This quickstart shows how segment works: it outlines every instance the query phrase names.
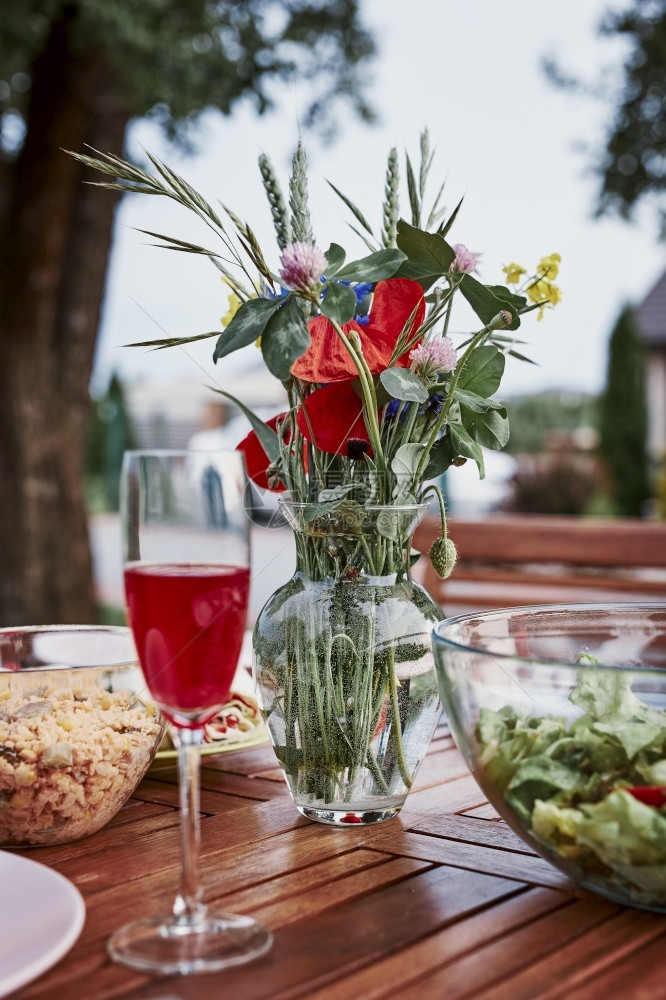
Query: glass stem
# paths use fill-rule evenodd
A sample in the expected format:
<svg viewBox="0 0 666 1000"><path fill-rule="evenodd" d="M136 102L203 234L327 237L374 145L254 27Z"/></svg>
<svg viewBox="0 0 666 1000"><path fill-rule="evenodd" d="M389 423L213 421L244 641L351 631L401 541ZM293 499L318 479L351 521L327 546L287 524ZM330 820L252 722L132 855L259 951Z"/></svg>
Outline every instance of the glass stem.
<svg viewBox="0 0 666 1000"><path fill-rule="evenodd" d="M202 901L202 892L199 875L200 837L200 748L204 734L203 729L173 729L172 734L178 749L180 815L180 887L173 906L173 914L178 924L184 927L196 925L205 916L206 908Z"/></svg>

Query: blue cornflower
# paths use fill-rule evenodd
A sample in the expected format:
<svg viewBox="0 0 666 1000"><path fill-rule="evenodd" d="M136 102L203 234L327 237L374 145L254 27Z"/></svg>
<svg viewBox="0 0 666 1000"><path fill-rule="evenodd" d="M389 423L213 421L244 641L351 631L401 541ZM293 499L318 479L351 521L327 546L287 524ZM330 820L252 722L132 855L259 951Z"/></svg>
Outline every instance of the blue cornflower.
<svg viewBox="0 0 666 1000"><path fill-rule="evenodd" d="M399 421L405 419L412 404L411 402L406 402L394 398L389 401L385 408L384 413L384 418L392 418L400 411Z"/></svg>
<svg viewBox="0 0 666 1000"><path fill-rule="evenodd" d="M352 288L356 296L357 308L354 319L359 324L363 326L367 325L369 321L369 315L368 315L371 299L370 297L374 287L372 283L366 282L352 283L351 281L343 280L338 281L334 277L330 279L339 284ZM329 279L322 275L319 280L325 286L329 284ZM323 287L322 298L326 296L327 287Z"/></svg>
<svg viewBox="0 0 666 1000"><path fill-rule="evenodd" d="M280 285L280 291L276 293L273 289L264 279L261 279L259 285L259 296L262 298L266 298L274 300L284 298L289 295L291 290Z"/></svg>
<svg viewBox="0 0 666 1000"><path fill-rule="evenodd" d="M444 398L440 393L432 393L427 402L421 406L419 412L426 414L439 414Z"/></svg>
<svg viewBox="0 0 666 1000"><path fill-rule="evenodd" d="M372 283L360 283L360 282L354 285L354 290L357 299L357 303L361 304L366 297L371 293L374 287Z"/></svg>

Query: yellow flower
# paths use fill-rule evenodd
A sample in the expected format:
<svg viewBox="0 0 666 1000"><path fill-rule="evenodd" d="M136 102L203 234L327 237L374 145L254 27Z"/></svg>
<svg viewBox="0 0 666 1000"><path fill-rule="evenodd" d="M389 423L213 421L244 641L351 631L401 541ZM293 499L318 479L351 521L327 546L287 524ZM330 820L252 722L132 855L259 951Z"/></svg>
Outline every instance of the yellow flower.
<svg viewBox="0 0 666 1000"><path fill-rule="evenodd" d="M503 271L506 275L506 284L518 284L522 275L526 273L526 269L514 262L513 262L507 266L503 267Z"/></svg>
<svg viewBox="0 0 666 1000"><path fill-rule="evenodd" d="M221 318L221 324L224 328L229 324L242 304L238 295L233 291L228 298L228 310Z"/></svg>
<svg viewBox="0 0 666 1000"><path fill-rule="evenodd" d="M546 306L554 307L561 301L562 297L561 289L544 278L535 281L525 289L527 296L535 303L540 304L541 308L539 309L537 319L542 320Z"/></svg>
<svg viewBox="0 0 666 1000"><path fill-rule="evenodd" d="M560 261L561 263L561 255L554 253L548 256L544 256L541 260L537 268L537 273L546 279L553 280L558 276Z"/></svg>
<svg viewBox="0 0 666 1000"><path fill-rule="evenodd" d="M562 300L562 293L560 288L554 284L550 283L548 287L548 296L550 305L554 307L556 305Z"/></svg>
<svg viewBox="0 0 666 1000"><path fill-rule="evenodd" d="M526 287L525 291L528 297L535 303L540 303L549 301L549 283L542 279L538 279Z"/></svg>

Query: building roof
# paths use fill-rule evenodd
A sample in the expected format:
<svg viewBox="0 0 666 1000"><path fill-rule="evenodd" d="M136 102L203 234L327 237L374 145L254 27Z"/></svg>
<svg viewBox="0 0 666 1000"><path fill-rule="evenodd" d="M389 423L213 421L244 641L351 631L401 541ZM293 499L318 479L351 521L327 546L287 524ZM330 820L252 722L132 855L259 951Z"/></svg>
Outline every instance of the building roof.
<svg viewBox="0 0 666 1000"><path fill-rule="evenodd" d="M664 272L643 302L636 310L636 316L641 335L646 345L656 347L666 347L666 272Z"/></svg>

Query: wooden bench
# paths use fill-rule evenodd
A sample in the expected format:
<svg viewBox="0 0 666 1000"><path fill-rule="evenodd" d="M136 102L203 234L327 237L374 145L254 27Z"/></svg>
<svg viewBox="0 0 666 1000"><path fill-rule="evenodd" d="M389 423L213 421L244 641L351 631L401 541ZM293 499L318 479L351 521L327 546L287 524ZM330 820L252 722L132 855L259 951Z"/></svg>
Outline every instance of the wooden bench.
<svg viewBox="0 0 666 1000"><path fill-rule="evenodd" d="M666 523L623 519L589 519L572 517L525 515L492 515L482 520L449 519L448 532L458 549L458 561L451 577L444 581L440 580L425 557L433 541L439 534L439 519L429 515L417 529L413 546L425 554L415 568L415 576L450 615L483 608L566 602L666 602Z"/></svg>

